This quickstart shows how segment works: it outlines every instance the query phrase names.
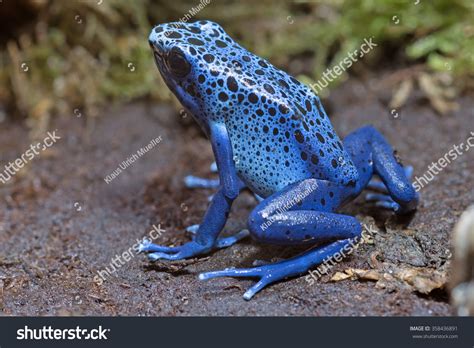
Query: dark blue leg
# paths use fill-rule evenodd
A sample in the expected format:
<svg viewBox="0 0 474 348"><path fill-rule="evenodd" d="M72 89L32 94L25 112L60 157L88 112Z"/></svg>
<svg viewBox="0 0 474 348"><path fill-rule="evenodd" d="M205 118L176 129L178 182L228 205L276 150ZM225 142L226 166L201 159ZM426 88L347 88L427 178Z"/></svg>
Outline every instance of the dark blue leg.
<svg viewBox="0 0 474 348"><path fill-rule="evenodd" d="M377 130L371 126L367 126L359 129L347 136L344 140L344 145L346 149L351 155L360 175L359 189L362 189L369 185L383 190L388 195L369 195L368 198L377 201L376 205L382 207L392 209L397 212L404 213L409 212L416 209L419 197L415 191L409 179L412 169L403 167L397 160L394 154L394 150ZM369 183L372 173L377 174L383 182L375 185Z"/></svg>
<svg viewBox="0 0 474 348"><path fill-rule="evenodd" d="M322 263L326 260L339 253L343 255L345 249L350 250L357 242L348 238L343 240L337 241L320 248L316 248L309 251L296 257L273 264L250 268L238 269L227 269L218 271L203 273L199 275L199 279L204 280L220 277L248 277L259 278L258 282L244 293L244 299L249 300L259 291L268 285L286 278L299 275L304 273L314 266Z"/></svg>
<svg viewBox="0 0 474 348"><path fill-rule="evenodd" d="M380 193L388 194L387 188L386 187L384 183L379 180L375 179L377 178L372 178L369 182L367 186L367 188L372 190L382 192ZM414 168L412 166L408 165L403 167L404 171L405 171L405 175L408 180L411 180L413 173Z"/></svg>
<svg viewBox="0 0 474 348"><path fill-rule="evenodd" d="M155 261L159 259L176 260L187 258L208 252L213 249L217 249L227 247L248 236L249 232L245 230L229 237L217 238L225 224L233 201L234 200L224 195L222 188L215 194L202 222L195 230L195 235L192 241L178 247L169 247L157 245L146 241L139 246L140 251L149 253L148 256L151 261ZM245 187L241 184L241 188Z"/></svg>
<svg viewBox="0 0 474 348"><path fill-rule="evenodd" d="M219 169L219 176L220 188L217 193L213 196L211 203L192 241L178 247L169 247L161 246L149 243L145 243L140 246L140 250L146 252L150 252L149 259L153 261L160 259L173 260L178 260L203 254L208 252L215 248L220 248L228 246L245 237L245 233L239 233L233 237L229 237L219 240L217 238L225 224L233 201L234 201L245 186L238 176L236 171L232 153L232 148L225 124L217 122L210 122L208 131L217 165Z"/></svg>
<svg viewBox="0 0 474 348"><path fill-rule="evenodd" d="M350 189L324 180L308 179L290 186L286 189L267 198L254 209L249 218L249 230L256 239L268 243L288 245L314 244L320 242L326 242L336 239L341 239L325 246L315 248L303 254L281 262L247 269L228 269L221 271L204 273L199 276L201 280L224 276L245 277L256 277L261 279L243 295L248 300L257 292L269 284L289 277L298 275L338 253L342 253L344 248L351 244L355 244L361 233L361 226L354 217L333 213L348 196Z"/></svg>

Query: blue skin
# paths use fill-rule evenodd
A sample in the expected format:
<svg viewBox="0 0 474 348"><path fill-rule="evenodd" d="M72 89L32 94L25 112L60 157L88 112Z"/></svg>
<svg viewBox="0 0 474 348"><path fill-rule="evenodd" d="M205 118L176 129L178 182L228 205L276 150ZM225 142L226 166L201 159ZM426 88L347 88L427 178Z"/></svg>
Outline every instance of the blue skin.
<svg viewBox="0 0 474 348"><path fill-rule="evenodd" d="M140 246L151 260L178 260L202 255L216 249L229 246L247 236L247 231L225 238L218 237L226 222L232 203L244 188L263 198L248 218L248 229L254 238L262 242L283 245L309 245L314 247L303 254L277 263L243 269L228 269L200 274L202 280L225 276L258 278L258 282L243 295L248 300L268 284L304 273L361 237L361 225L354 217L336 213L342 206L356 198L364 188L371 187L386 193L369 196L379 206L392 209L399 213L407 213L416 209L418 196L407 177L404 168L396 159L392 148L378 131L370 126L360 128L346 137L343 142L338 138L320 101L309 88L261 58L247 51L230 38L218 24L208 21L200 21L193 23L172 23L159 25L152 30L149 40L159 70L168 87L193 116L210 140L217 164L219 181L207 182L212 187L218 187L201 224L190 228L195 234L192 241L177 247L168 247L147 243ZM370 181L375 173L382 181ZM198 183L200 187L207 187L206 181Z"/></svg>

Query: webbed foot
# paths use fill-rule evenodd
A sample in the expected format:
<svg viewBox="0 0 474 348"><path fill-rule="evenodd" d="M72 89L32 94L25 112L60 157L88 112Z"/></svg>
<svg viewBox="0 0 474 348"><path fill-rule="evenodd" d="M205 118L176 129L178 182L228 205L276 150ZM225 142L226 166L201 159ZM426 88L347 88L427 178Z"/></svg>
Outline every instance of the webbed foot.
<svg viewBox="0 0 474 348"><path fill-rule="evenodd" d="M150 261L155 261L160 259L171 260L180 260L205 254L211 251L228 247L247 237L249 234L249 230L243 230L235 234L227 237L217 238L213 246L209 246L203 245L193 240L181 246L174 247L170 247L154 244L149 241L145 241L140 244L138 248L139 252L146 252ZM187 228L187 231L191 233L196 233L200 225L194 225Z"/></svg>

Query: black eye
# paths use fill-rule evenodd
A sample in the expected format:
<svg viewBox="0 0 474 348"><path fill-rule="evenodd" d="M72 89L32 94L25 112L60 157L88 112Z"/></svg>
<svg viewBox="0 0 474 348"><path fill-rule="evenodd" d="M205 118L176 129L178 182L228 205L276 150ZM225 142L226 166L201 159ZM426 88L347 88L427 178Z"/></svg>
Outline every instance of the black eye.
<svg viewBox="0 0 474 348"><path fill-rule="evenodd" d="M171 72L176 76L181 78L186 76L190 71L190 65L184 56L184 55L179 49L175 48L173 48L168 55L167 60L168 66Z"/></svg>

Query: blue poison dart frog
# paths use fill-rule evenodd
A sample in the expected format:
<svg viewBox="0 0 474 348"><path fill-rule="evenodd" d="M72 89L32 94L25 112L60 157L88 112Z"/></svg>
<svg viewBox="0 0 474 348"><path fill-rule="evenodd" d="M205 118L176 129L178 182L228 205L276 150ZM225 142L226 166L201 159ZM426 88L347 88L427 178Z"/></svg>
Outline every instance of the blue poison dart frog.
<svg viewBox="0 0 474 348"><path fill-rule="evenodd" d="M192 115L210 140L219 173L218 189L191 241L181 246L171 247L157 245L149 242L141 244L140 251L147 252L150 260L180 260L204 254L220 248L228 247L250 234L259 242L283 245L304 245L315 246L302 254L280 262L244 269L231 268L199 274L199 279L204 280L219 277L249 277L259 279L243 296L248 300L269 284L302 274L357 241L361 235L361 225L355 217L337 213L338 209L358 196L365 187L374 188L384 192L368 196L377 206L403 213L415 211L419 199L409 179L411 168L404 168L383 136L372 126L363 127L349 134L342 142L336 133L318 97L305 85L239 45L217 24L210 21L199 21L192 23L169 23L156 26L148 37L157 67L168 87ZM229 237L218 237L226 222L232 203L245 187L262 199L248 217L248 229ZM216 187L216 180L199 179L196 185L202 187ZM371 181L375 173L381 180Z"/></svg>

